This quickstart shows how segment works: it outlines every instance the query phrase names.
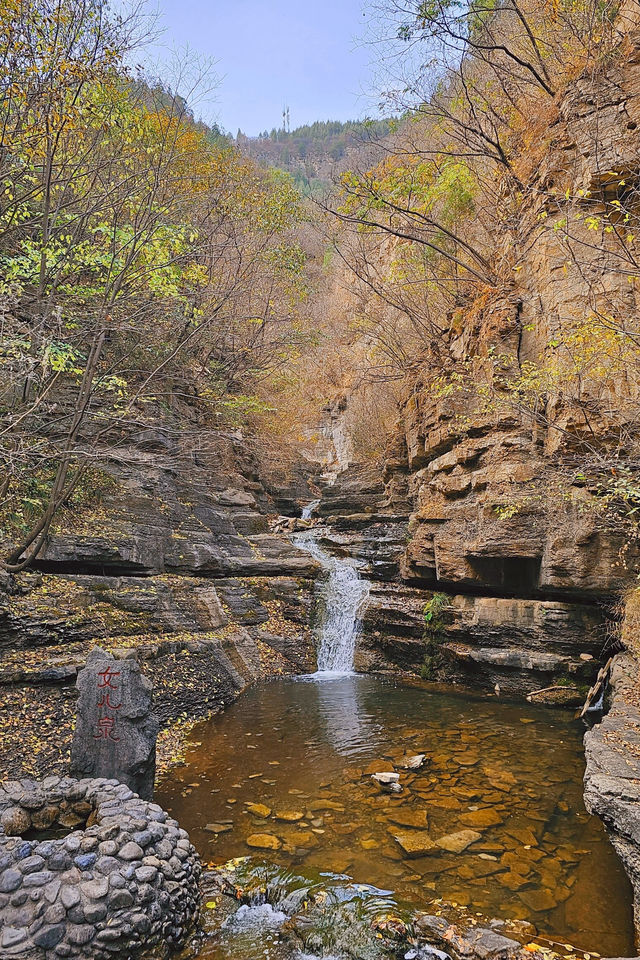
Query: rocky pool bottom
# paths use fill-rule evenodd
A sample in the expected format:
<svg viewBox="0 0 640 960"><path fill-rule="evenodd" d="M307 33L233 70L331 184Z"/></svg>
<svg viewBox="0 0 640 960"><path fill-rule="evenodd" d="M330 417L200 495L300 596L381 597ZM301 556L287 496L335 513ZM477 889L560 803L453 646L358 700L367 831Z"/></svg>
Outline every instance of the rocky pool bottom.
<svg viewBox="0 0 640 960"><path fill-rule="evenodd" d="M435 914L460 909L483 925L491 919L524 921L523 934L567 954L574 948L609 957L634 954L630 885L598 819L587 814L582 797L584 728L567 713L438 690L408 687L372 677L353 675L274 681L252 687L222 715L195 728L185 763L160 785L157 800L187 831L206 864L221 865L233 858L255 858L241 863L254 879L266 860L278 874L279 898L250 897L238 918L238 899L211 894L204 910L206 935L186 955L204 958L261 957L272 960L291 955L291 946L281 931L297 924L306 927L312 953L350 953L335 932L345 924L333 914L310 919L305 910L282 909L281 899L310 884L330 884L320 897L350 904L350 912L374 909L377 916L417 910ZM371 775L394 770L399 774L400 794L387 793ZM405 769L409 757L426 755L419 770ZM364 897L349 881L374 886ZM363 946L354 955L369 956Z"/></svg>

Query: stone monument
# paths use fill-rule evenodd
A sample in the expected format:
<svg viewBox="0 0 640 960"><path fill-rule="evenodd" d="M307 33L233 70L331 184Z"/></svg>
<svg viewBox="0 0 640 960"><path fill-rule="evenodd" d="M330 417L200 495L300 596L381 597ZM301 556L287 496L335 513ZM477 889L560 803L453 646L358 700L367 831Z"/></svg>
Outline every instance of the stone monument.
<svg viewBox="0 0 640 960"><path fill-rule="evenodd" d="M71 754L71 772L74 777L115 779L125 784L142 798L152 800L155 774L155 758L158 723L152 713L152 684L141 672L138 662L132 659L119 660L99 647L95 647L88 656L85 668L79 673L76 686L79 692L76 722Z"/></svg>

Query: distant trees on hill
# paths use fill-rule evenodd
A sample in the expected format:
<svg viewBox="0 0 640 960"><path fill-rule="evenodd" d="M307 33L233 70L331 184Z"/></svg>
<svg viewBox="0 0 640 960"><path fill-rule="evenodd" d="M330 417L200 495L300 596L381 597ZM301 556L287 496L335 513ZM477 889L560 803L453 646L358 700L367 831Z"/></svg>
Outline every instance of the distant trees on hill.
<svg viewBox="0 0 640 960"><path fill-rule="evenodd" d="M265 166L281 168L291 173L299 188L309 193L315 185L327 182L331 166L347 157L349 152L370 143L375 143L390 134L396 122L391 119L358 121L319 121L301 126L290 132L280 129L265 130L256 137L250 138L238 131L236 142L241 151Z"/></svg>

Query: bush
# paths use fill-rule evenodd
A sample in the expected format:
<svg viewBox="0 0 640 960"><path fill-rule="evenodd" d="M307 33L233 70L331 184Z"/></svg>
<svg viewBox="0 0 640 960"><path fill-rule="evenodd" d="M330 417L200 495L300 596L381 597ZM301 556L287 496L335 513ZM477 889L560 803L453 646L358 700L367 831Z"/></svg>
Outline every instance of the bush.
<svg viewBox="0 0 640 960"><path fill-rule="evenodd" d="M434 593L423 609L424 621L423 639L425 647L425 654L420 673L421 679L432 680L436 678L441 667L443 658L440 646L444 637L445 623L443 615L446 610L451 604L449 596L443 593Z"/></svg>

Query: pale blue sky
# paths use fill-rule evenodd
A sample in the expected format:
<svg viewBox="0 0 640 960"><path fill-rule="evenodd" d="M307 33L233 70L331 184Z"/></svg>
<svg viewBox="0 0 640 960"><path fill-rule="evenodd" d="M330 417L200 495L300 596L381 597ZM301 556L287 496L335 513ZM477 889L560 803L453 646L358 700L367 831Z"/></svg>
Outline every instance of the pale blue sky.
<svg viewBox="0 0 640 960"><path fill-rule="evenodd" d="M280 125L283 104L290 106L292 128L308 122L330 119L344 120L372 115L375 111L375 102L372 98L372 60L376 52L363 41L367 31L366 0L323 0L314 3L299 0L159 0L160 25L164 30L162 45L182 48L187 45L196 52L216 59L221 84L215 94L215 102L201 105L198 111L208 119L216 119L234 135L239 126L249 136Z"/></svg>

